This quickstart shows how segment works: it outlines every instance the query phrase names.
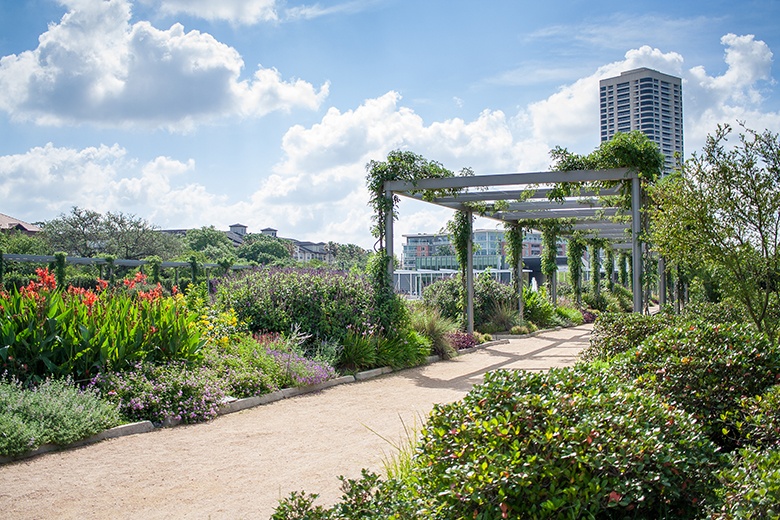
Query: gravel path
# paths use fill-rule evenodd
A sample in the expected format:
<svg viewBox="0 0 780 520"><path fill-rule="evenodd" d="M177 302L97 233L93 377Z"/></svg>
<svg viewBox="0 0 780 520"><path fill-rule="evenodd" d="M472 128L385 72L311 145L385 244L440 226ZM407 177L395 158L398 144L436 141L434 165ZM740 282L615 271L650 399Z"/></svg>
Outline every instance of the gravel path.
<svg viewBox="0 0 780 520"><path fill-rule="evenodd" d="M472 386L480 382L485 372L501 368L540 370L572 364L577 353L588 344L590 325L549 332L482 349L457 358L288 399L220 417L209 423L163 429L145 434L127 436L68 451L47 454L0 467L0 516L5 519L87 519L132 518L155 519L186 518L206 519L269 518L279 499L296 490L320 493L319 503L333 503L340 495L338 475L356 478L363 467L382 472L382 461L394 452L390 442L401 443L404 439L404 428L422 424L435 403L458 401Z"/></svg>

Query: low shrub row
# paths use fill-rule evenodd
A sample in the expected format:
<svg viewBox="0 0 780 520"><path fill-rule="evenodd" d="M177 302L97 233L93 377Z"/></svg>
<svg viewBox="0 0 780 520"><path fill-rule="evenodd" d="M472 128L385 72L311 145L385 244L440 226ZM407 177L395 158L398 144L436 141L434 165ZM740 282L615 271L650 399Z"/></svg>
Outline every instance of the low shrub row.
<svg viewBox="0 0 780 520"><path fill-rule="evenodd" d="M279 506L285 515L275 518L425 518L440 519L465 518L694 518L705 504L716 503L714 471L718 462L717 449L691 415L667 405L659 398L592 367L583 366L540 373L502 371L491 373L460 402L436 407L429 418L407 473L383 480L368 473L356 481L346 481L344 499L330 509L314 507L310 496L295 494Z"/></svg>

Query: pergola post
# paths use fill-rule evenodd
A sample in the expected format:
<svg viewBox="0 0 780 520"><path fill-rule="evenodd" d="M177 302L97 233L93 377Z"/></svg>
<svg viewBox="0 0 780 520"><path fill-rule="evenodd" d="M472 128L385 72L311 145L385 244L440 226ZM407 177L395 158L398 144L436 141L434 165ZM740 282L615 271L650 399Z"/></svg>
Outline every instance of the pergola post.
<svg viewBox="0 0 780 520"><path fill-rule="evenodd" d="M666 305L667 301L667 283L665 261L663 257L659 255L658 262L659 286L659 302L660 306Z"/></svg>
<svg viewBox="0 0 780 520"><path fill-rule="evenodd" d="M641 240L640 242L641 228L641 217L640 213L641 201L641 192L640 179L635 176L632 180L631 202L632 204L632 248L633 302L634 312L643 313L642 261Z"/></svg>
<svg viewBox="0 0 780 520"><path fill-rule="evenodd" d="M521 238L521 242L519 250L519 259L517 262L515 275L518 281L518 308L520 320L524 322L524 296L523 291L524 287L523 266L523 249L524 229L520 228Z"/></svg>
<svg viewBox="0 0 780 520"><path fill-rule="evenodd" d="M473 212L469 209L466 213L468 224L467 259L466 279L467 287L467 333L474 333L474 275L473 252Z"/></svg>
<svg viewBox="0 0 780 520"><path fill-rule="evenodd" d="M393 243L394 239L393 228L393 215L392 204L385 214L384 218L385 220L385 250L389 260L387 268L388 274L388 282L392 288L393 285L394 271L394 258ZM388 189L385 189L385 197L391 200L394 195L392 191Z"/></svg>

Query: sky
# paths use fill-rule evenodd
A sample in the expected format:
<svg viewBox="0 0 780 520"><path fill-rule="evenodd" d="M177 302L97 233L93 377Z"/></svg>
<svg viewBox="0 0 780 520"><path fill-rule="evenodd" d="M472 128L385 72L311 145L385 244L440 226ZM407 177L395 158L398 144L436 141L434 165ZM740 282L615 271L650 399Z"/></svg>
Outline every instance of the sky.
<svg viewBox="0 0 780 520"><path fill-rule="evenodd" d="M271 226L284 238L374 246L365 179L367 162L384 160L390 150L410 150L455 171L468 167L478 174L543 171L551 167L550 150L557 145L584 155L599 146L598 81L641 66L683 78L685 155L698 151L719 123L780 132L780 87L773 54L780 51L780 0L643 1L397 0L0 0L0 212L30 222L47 221L77 207L136 215L165 230L242 223L252 233ZM438 232L452 215L449 210L403 199L395 229L398 244L405 233Z"/></svg>

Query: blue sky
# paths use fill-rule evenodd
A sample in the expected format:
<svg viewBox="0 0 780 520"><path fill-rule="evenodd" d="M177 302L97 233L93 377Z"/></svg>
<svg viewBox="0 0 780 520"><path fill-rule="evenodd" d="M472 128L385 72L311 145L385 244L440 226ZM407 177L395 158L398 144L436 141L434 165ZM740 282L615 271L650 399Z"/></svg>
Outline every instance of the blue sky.
<svg viewBox="0 0 780 520"><path fill-rule="evenodd" d="M598 80L642 65L683 78L686 156L699 149L718 123L746 122L751 129L780 131L780 95L773 55L780 51L780 1L565 1L367 0L306 2L275 0L0 0L0 212L33 222L54 218L74 206L135 214L165 229L244 223L254 233L269 225L286 237L372 246L364 167L369 160L381 160L393 149L408 149L455 170L470 166L477 174L547 170L550 148L559 145L582 154L598 147ZM450 216L449 211L403 200L397 234L438 231Z"/></svg>

